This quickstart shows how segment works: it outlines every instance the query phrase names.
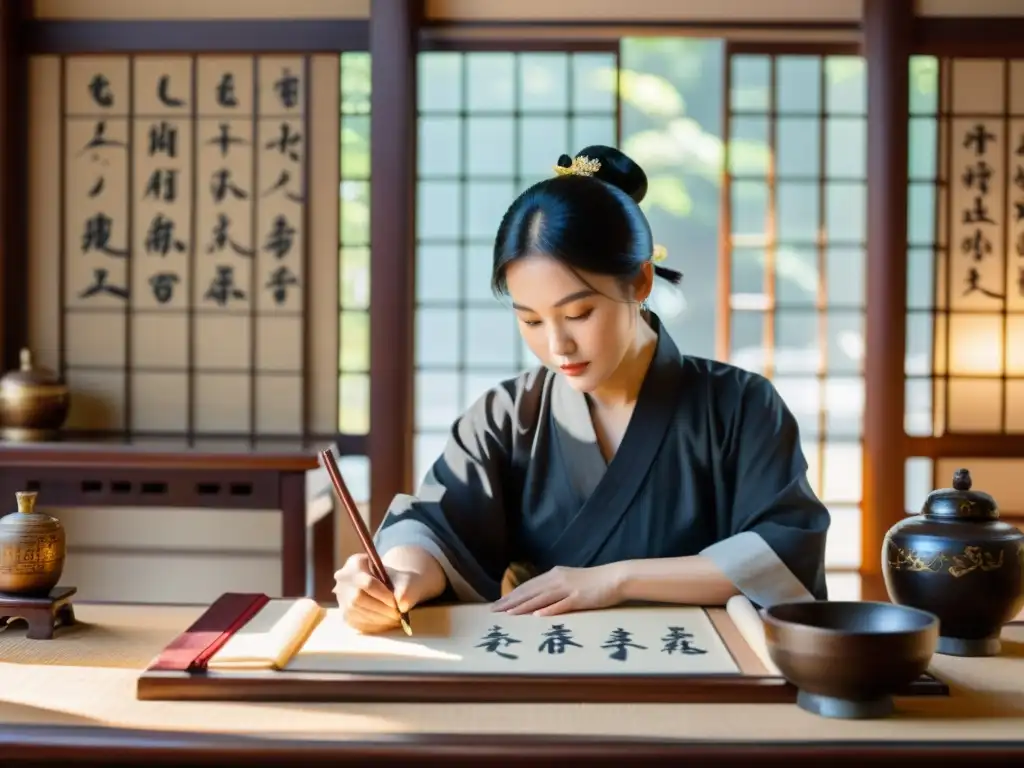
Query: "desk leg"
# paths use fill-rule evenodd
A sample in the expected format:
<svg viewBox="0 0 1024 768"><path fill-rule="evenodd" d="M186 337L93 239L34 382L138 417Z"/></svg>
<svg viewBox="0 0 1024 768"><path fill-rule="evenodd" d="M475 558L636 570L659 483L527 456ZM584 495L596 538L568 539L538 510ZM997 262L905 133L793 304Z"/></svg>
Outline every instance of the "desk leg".
<svg viewBox="0 0 1024 768"><path fill-rule="evenodd" d="M307 565L306 506L306 481L303 473L282 473L280 477L280 497L279 504L282 515L282 597L306 596Z"/></svg>

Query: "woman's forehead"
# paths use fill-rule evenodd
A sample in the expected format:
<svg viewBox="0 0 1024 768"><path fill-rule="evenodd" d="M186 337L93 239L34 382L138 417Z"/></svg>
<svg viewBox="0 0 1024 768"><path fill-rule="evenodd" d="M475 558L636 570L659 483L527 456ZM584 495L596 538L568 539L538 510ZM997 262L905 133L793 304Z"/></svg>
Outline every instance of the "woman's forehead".
<svg viewBox="0 0 1024 768"><path fill-rule="evenodd" d="M545 254L532 254L509 263L506 272L506 280L509 292L515 304L535 308L555 305L567 296L585 291L589 292L595 290L604 293L614 280L605 276L574 270Z"/></svg>

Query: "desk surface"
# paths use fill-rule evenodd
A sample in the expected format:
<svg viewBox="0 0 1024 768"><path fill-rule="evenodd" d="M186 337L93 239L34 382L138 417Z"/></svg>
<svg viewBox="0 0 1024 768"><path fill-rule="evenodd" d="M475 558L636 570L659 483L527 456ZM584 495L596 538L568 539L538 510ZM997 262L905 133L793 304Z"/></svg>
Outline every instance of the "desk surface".
<svg viewBox="0 0 1024 768"><path fill-rule="evenodd" d="M33 742L76 745L109 743L112 747L159 749L175 742L188 749L217 751L219 741L230 738L230 753L239 758L249 748L270 749L276 739L287 740L288 749L302 748L296 740L312 742L311 750L374 750L385 758L416 746L418 755L448 741L448 750L488 737L485 755L508 749L520 757L553 748L537 739L588 737L619 743L603 745L594 755L609 757L633 739L656 740L655 744L627 746L630 756L666 755L666 740L698 739L722 742L721 749L737 751L765 741L794 756L785 742L802 742L821 759L822 742L850 742L863 758L873 750L898 748L896 742L944 743L945 758L958 742L1006 742L1024 739L1024 624L1005 628L1004 656L985 660L936 656L932 667L952 688L951 698L900 700L898 716L878 721L821 720L790 705L580 705L313 704L141 702L134 699L137 673L178 633L203 612L201 607L79 605L75 610L82 624L47 642L25 640L21 624L0 634L0 750ZM571 746L568 753L582 760L581 746Z"/></svg>

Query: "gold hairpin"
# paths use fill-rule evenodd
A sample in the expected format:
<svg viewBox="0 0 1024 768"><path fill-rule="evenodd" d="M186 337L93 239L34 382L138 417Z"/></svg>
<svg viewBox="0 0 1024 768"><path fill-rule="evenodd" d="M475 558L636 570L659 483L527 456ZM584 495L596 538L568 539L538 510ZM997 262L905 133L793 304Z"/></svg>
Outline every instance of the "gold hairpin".
<svg viewBox="0 0 1024 768"><path fill-rule="evenodd" d="M555 172L559 175L568 175L591 176L595 174L601 167L600 161L596 159L591 159L583 155L573 158L572 163L569 167L563 167L558 165L554 166Z"/></svg>
<svg viewBox="0 0 1024 768"><path fill-rule="evenodd" d="M655 263L659 263L663 261L667 258L667 250L665 246L657 244L655 244L653 250L651 260Z"/></svg>

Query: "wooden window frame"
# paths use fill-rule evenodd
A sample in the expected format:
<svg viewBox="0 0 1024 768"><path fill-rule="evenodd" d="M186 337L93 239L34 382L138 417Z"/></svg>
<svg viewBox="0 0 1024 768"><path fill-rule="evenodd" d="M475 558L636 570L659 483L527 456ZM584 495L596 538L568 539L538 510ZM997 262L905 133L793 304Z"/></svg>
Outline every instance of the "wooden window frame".
<svg viewBox="0 0 1024 768"><path fill-rule="evenodd" d="M860 45L842 42L786 43L742 41L726 41L724 53L722 123L724 155L720 201L716 311L716 358L728 362L732 353L732 322L737 310L732 307L732 279L734 251L745 246L735 244L732 223L734 181L754 181L753 177L736 178L730 166L730 145L734 119L752 116L767 119L769 163L763 180L767 187L765 253L765 291L768 306L756 313L763 316L763 341L766 351L763 374L770 379L815 380L819 394L816 430L804 451L816 445L815 455L807 458L816 471L811 479L826 505L847 508L856 507L864 517L861 501L832 501L824 496L829 444L863 446L863 436L842 435L830 441L827 416L829 408L825 386L829 379L865 381L863 372L834 371L830 367L828 352L830 341L824 326L831 314L825 293L828 252L832 246L840 249L859 248L865 250L866 231L855 243L844 240L833 243L826 225L826 191L829 183L866 183L866 179L833 178L828 175L825 162L827 128L830 117L863 119L866 127L867 114L832 112L826 101L826 58L838 56L861 56ZM818 177L779 177L776 160L778 121L791 115L778 109L778 59L789 56L809 56L820 60L817 113L796 113L798 117L816 118L818 122ZM807 322L816 322L818 326L817 348L824 361L823 367L813 373L777 373L775 363L777 344L776 324L779 316L797 314L807 315ZM779 305L776 293L777 251L788 245L814 251L817 265L817 296L813 305ZM817 235L812 242L791 243L779 239L777 199L780 183L815 186L818 198ZM763 110L737 112L732 103L732 64L735 56L761 56L769 58L769 101ZM840 314L865 316L867 309L866 303L858 307L843 305L836 311ZM848 572L860 568L848 565L827 566L829 573Z"/></svg>

